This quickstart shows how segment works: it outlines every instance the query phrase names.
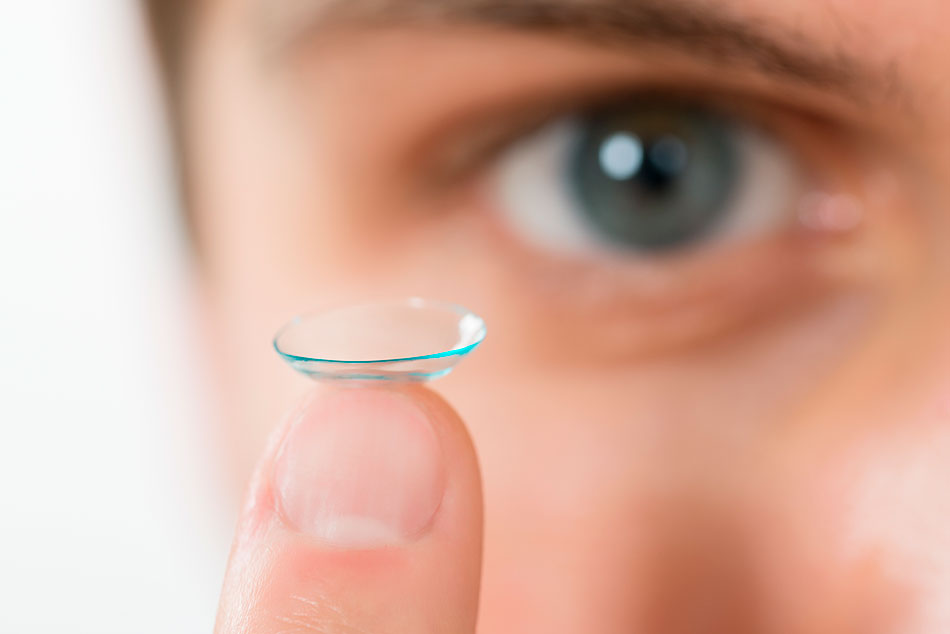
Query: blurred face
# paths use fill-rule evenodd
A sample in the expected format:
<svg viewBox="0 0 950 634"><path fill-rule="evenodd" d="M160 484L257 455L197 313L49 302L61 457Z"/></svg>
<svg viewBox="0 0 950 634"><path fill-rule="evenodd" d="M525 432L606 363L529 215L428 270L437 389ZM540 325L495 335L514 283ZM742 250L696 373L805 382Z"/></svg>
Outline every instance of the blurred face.
<svg viewBox="0 0 950 634"><path fill-rule="evenodd" d="M580 0L207 0L198 18L188 72L185 117L210 334L239 481L245 476L267 433L305 383L283 366L268 344L278 326L307 307L419 295L464 304L485 317L490 334L483 348L437 386L468 423L481 461L485 492L485 557L480 626L484 632L937 632L950 628L950 177L950 41L943 33L950 5L935 1L765 0L692 1Z"/></svg>

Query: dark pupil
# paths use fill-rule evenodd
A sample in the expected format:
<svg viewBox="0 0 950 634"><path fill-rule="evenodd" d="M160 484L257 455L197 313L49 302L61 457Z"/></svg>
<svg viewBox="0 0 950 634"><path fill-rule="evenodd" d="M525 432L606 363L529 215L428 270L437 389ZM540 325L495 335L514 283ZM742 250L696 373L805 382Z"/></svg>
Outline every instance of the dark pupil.
<svg viewBox="0 0 950 634"><path fill-rule="evenodd" d="M581 209L594 229L612 242L640 249L662 249L688 245L710 231L722 217L737 183L739 169L735 133L725 120L707 113L677 107L639 106L590 117L584 126L579 144L572 158L570 179Z"/></svg>

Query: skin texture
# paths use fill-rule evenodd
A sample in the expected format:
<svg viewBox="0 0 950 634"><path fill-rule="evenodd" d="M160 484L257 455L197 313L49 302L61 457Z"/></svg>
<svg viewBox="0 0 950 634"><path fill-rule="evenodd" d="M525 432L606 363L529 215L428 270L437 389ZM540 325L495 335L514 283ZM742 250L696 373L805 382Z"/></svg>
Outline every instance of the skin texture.
<svg viewBox="0 0 950 634"><path fill-rule="evenodd" d="M198 11L186 73L183 114L191 177L206 340L221 390L223 432L237 491L257 465L224 590L218 632L466 632L523 632L938 633L950 629L950 334L950 190L950 86L945 71L950 42L939 30L950 18L946 2L730 0L722 3L733 17L796 32L816 50L847 53L880 74L884 87L856 99L738 66L718 65L657 45L617 47L516 28L446 24L383 26L337 25L275 50L257 1L210 0ZM856 201L862 213L860 227L840 233L779 229L746 241L655 260L567 255L533 245L500 222L490 157L461 170L446 169L481 141L584 94L635 90L647 85L717 101L768 129L807 167L815 188ZM436 387L453 408L425 390L409 390L408 398L434 404L431 421L447 453L445 481L460 492L455 506L440 509L430 535L396 549L339 551L300 536L282 520L271 490L275 444L265 451L266 437L308 385L284 367L266 343L282 322L311 306L413 295L441 298L468 305L485 317L491 334L482 349Z"/></svg>

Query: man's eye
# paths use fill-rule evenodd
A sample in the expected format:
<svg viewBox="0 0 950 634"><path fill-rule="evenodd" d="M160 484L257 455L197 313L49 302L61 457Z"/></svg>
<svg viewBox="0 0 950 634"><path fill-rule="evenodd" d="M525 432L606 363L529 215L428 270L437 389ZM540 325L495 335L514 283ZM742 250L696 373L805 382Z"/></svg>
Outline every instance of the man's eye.
<svg viewBox="0 0 950 634"><path fill-rule="evenodd" d="M608 249L647 254L697 247L776 232L787 221L795 195L803 189L801 173L788 151L763 132L709 110L661 101L644 101L552 123L509 149L499 161L497 176L498 207L505 220L522 239L548 249L565 252L594 252Z"/></svg>

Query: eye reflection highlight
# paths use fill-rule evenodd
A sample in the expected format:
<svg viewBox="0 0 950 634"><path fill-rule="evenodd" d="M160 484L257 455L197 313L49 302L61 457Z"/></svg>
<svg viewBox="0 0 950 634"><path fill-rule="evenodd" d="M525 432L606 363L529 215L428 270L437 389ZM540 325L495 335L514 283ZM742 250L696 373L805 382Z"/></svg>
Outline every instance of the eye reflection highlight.
<svg viewBox="0 0 950 634"><path fill-rule="evenodd" d="M643 146L640 140L634 136L624 133L617 133L609 138L600 149L600 165L604 172L617 181L625 181L633 177L641 168L644 156Z"/></svg>

